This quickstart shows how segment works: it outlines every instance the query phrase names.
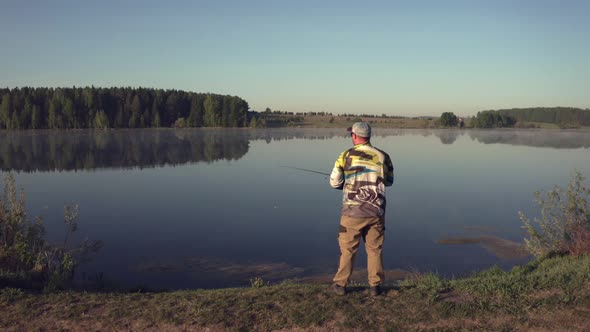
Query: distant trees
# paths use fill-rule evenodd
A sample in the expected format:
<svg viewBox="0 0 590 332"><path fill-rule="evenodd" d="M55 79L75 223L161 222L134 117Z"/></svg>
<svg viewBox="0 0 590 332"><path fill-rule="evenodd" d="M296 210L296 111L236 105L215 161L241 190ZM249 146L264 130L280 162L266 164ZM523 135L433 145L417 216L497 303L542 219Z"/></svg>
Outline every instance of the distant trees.
<svg viewBox="0 0 590 332"><path fill-rule="evenodd" d="M10 94L4 94L2 97L0 107L0 127L8 127L10 123L12 108L13 110L12 101Z"/></svg>
<svg viewBox="0 0 590 332"><path fill-rule="evenodd" d="M493 110L478 112L476 124L481 127L492 126L501 122L504 127L508 126L505 120L512 121L512 125L517 123L530 122L552 123L562 126L590 126L590 109L584 109L568 107L538 107L534 108L520 108Z"/></svg>
<svg viewBox="0 0 590 332"><path fill-rule="evenodd" d="M251 121L248 103L239 97L223 95L187 92L183 91L140 88L97 88L93 87L75 88L26 88L0 89L0 129L34 129L105 128L126 128L173 127L178 119L182 118L186 127L239 127L248 126Z"/></svg>
<svg viewBox="0 0 590 332"><path fill-rule="evenodd" d="M498 111L481 111L483 112L478 112L476 116L471 119L471 126L478 128L498 128L513 127L516 121L513 117L503 114Z"/></svg>
<svg viewBox="0 0 590 332"><path fill-rule="evenodd" d="M458 122L458 120L456 116L453 112L445 112L441 114L440 121L440 125L446 127L453 127L457 126Z"/></svg>
<svg viewBox="0 0 590 332"><path fill-rule="evenodd" d="M218 103L217 99L208 94L204 101L204 123L206 127L215 126L216 123L220 123L221 119L218 113L219 113L220 104Z"/></svg>

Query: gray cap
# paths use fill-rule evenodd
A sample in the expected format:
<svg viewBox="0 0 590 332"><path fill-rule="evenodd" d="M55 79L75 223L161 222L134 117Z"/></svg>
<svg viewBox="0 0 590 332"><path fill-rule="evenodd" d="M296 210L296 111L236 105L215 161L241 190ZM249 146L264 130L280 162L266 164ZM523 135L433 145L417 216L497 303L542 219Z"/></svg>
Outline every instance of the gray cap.
<svg viewBox="0 0 590 332"><path fill-rule="evenodd" d="M347 131L350 132L354 133L358 136L367 138L371 137L371 129L370 125L366 122L357 122L353 124L353 126L348 128Z"/></svg>

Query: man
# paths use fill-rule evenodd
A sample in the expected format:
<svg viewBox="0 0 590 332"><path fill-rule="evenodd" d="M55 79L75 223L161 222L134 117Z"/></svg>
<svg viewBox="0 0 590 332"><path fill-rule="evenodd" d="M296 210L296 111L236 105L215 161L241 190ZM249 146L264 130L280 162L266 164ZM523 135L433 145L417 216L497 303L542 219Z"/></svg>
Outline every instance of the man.
<svg viewBox="0 0 590 332"><path fill-rule="evenodd" d="M393 184L394 178L392 162L388 154L372 146L370 142L371 128L367 122L356 122L349 130L354 147L341 153L336 161L330 176L330 184L333 188L343 190L343 203L338 240L341 252L338 270L333 280L332 290L339 295L346 295L346 286L352 273L354 258L362 237L365 243L368 261L368 279L370 287L369 292L371 296L377 296L382 292L380 287L384 276L382 260L382 249L385 228L384 221L386 204L385 187Z"/></svg>

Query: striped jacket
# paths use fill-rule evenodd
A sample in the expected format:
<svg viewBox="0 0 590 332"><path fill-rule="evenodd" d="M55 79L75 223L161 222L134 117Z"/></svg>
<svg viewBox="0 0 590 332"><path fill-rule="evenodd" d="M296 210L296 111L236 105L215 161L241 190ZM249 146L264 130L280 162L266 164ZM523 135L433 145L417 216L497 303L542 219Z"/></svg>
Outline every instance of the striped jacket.
<svg viewBox="0 0 590 332"><path fill-rule="evenodd" d="M394 167L388 154L374 147L369 142L361 144L357 144L352 148L341 153L336 161L330 176L330 185L334 188L343 190L343 200L342 215L359 218L384 216L386 206L385 187L393 185L394 179Z"/></svg>

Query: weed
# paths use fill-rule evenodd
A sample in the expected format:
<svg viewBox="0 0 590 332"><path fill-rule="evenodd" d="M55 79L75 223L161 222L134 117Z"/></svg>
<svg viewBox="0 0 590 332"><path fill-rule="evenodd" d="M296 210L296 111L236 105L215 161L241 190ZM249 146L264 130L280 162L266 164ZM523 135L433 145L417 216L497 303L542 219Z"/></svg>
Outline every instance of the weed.
<svg viewBox="0 0 590 332"><path fill-rule="evenodd" d="M590 190L585 183L585 177L579 172L575 172L567 187L567 191L557 186L547 193L539 191L535 192L535 198L541 209L541 218L528 219L523 213L519 212L520 218L524 224L523 228L527 231L528 236L525 240L527 250L532 254L538 257L557 252L561 252L577 255L590 252Z"/></svg>
<svg viewBox="0 0 590 332"><path fill-rule="evenodd" d="M269 282L265 282L262 277L254 277L249 280L252 288L260 288L265 286L269 286L270 284Z"/></svg>
<svg viewBox="0 0 590 332"><path fill-rule="evenodd" d="M0 298L5 301L8 302L12 302L24 296L24 292L20 289L16 288L4 288L0 290Z"/></svg>
<svg viewBox="0 0 590 332"><path fill-rule="evenodd" d="M413 274L408 278L404 280L400 283L400 286L406 288L415 288L422 296L426 296L429 300L430 304L431 303L438 301L440 297L440 293L448 289L448 281L444 280L436 273L429 272L424 274L416 273Z"/></svg>
<svg viewBox="0 0 590 332"><path fill-rule="evenodd" d="M50 290L66 288L73 279L73 275L77 262L85 259L88 255L97 251L102 243L85 241L82 245L75 247L70 247L68 241L70 234L76 231L77 225L78 207L74 205L66 205L64 215L67 231L63 245L52 245L44 238L45 230L41 218L37 217L33 222L28 217L25 206L25 195L23 191L18 192L13 174L9 172L4 179L4 191L0 198L0 267L0 284L18 284L22 286L33 288L44 288Z"/></svg>

